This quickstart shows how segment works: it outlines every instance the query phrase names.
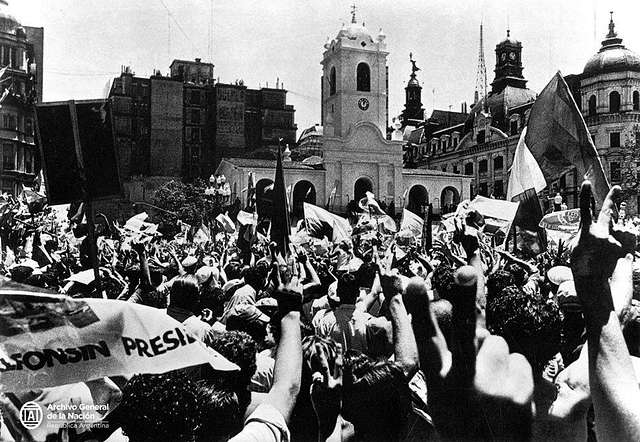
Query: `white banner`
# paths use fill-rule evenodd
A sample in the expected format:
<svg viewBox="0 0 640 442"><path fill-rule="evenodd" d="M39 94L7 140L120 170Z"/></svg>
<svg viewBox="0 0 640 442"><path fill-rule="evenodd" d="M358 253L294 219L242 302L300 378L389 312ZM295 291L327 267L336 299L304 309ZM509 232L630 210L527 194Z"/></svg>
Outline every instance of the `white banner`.
<svg viewBox="0 0 640 442"><path fill-rule="evenodd" d="M0 288L0 391L7 392L35 389L86 381L107 376L128 375L138 373L158 373L208 363L215 369L225 371L236 370L236 366L198 340L188 335L181 323L168 316L163 310L122 301L87 298L81 299L13 289L10 284Z"/></svg>

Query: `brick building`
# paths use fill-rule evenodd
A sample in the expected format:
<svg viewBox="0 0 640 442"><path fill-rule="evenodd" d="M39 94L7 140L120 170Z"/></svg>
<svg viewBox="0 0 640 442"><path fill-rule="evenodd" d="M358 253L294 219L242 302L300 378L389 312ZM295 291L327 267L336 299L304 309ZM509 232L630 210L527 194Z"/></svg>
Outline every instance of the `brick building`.
<svg viewBox="0 0 640 442"><path fill-rule="evenodd" d="M196 61L173 60L168 77L157 73L149 78L138 77L128 67L124 67L120 76L113 81L110 93L113 105L114 127L121 176L125 182L146 177L159 177L192 179L198 177L209 178L223 156L249 157L264 149L275 149L281 137L283 144L294 144L297 128L294 121L295 108L286 104L286 90L279 88L248 89L241 81L231 85L214 81L214 64Z"/></svg>

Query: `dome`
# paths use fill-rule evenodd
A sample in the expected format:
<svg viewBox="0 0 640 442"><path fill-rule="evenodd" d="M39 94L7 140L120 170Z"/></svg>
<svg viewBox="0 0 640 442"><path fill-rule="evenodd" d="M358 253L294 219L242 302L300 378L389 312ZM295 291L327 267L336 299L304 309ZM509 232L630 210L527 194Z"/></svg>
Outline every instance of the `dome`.
<svg viewBox="0 0 640 442"><path fill-rule="evenodd" d="M505 39L501 41L498 45L501 46L507 44L516 46L521 44L521 42L511 37L510 36L510 31L511 30L507 29L507 35Z"/></svg>
<svg viewBox="0 0 640 442"><path fill-rule="evenodd" d="M372 42L374 41L372 35L366 27L362 24L351 22L347 27L340 31L343 35L345 37L351 40L358 40L360 39Z"/></svg>
<svg viewBox="0 0 640 442"><path fill-rule="evenodd" d="M17 19L11 14L10 8L6 0L0 0L0 32L9 33L14 33L15 29L21 26Z"/></svg>
<svg viewBox="0 0 640 442"><path fill-rule="evenodd" d="M609 24L609 32L606 37L602 42L602 46L599 51L588 60L583 70L583 75L590 76L594 76L603 73L613 72L636 71L640 72L640 56L634 52L626 48L622 43L622 38L618 37L615 31L615 25L612 18Z"/></svg>

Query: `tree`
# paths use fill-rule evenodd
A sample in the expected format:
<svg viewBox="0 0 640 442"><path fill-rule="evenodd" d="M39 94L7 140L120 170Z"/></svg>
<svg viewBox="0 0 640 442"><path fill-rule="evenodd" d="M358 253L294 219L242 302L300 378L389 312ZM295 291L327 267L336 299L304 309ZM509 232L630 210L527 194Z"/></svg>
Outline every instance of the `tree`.
<svg viewBox="0 0 640 442"><path fill-rule="evenodd" d="M158 217L160 218L161 231L165 234L171 235L180 231L177 221L181 221L195 227L203 224L208 225L223 210L222 203L219 199L206 196L205 193L206 186L204 180L198 179L192 183L184 183L176 181L171 181L158 189L155 193L153 199L153 204L168 212L159 211ZM173 215L167 212L175 213L177 215Z"/></svg>

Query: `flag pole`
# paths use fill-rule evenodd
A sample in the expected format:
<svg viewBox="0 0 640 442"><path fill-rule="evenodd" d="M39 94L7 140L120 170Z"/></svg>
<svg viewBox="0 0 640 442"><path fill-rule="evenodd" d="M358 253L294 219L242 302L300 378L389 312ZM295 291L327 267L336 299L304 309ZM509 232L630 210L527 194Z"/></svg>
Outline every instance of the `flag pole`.
<svg viewBox="0 0 640 442"><path fill-rule="evenodd" d="M94 273L94 277L96 289L104 299L108 298L102 288L97 251L97 239L95 235L95 226L93 202L88 187L88 179L84 162L79 132L79 126L75 101L71 100L69 104L72 126L74 137L75 150L78 164L80 170L82 186L82 191L86 209L85 214L87 219L89 246L89 253Z"/></svg>

